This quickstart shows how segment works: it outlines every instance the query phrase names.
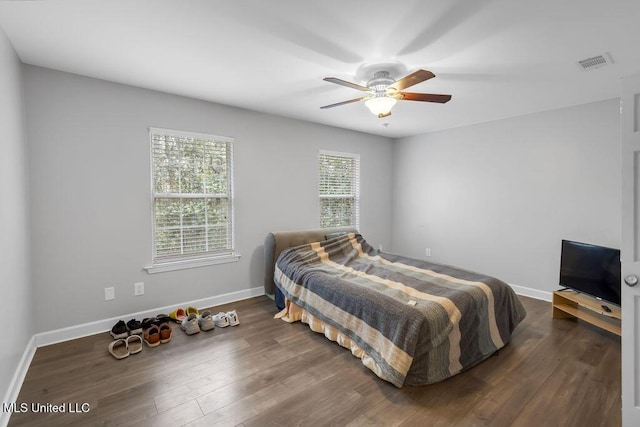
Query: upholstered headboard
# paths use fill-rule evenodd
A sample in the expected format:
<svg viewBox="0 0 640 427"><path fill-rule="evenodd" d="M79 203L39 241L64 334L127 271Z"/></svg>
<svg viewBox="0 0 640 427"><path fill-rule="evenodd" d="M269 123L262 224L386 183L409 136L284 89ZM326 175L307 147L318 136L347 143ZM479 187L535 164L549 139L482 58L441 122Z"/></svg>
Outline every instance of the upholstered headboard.
<svg viewBox="0 0 640 427"><path fill-rule="evenodd" d="M273 294L275 286L273 280L275 268L275 262L282 251L288 248L298 246L306 243L310 243L325 240L327 236L337 233L343 233L358 232L356 228L352 227L334 227L332 228L308 229L304 230L271 232L266 236L264 245L265 265L265 272L264 285L266 294Z"/></svg>

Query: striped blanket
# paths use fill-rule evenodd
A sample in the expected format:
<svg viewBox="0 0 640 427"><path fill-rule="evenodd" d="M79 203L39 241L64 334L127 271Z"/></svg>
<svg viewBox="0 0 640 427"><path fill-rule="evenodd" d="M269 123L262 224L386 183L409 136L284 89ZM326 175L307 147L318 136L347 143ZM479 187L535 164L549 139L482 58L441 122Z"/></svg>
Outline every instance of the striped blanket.
<svg viewBox="0 0 640 427"><path fill-rule="evenodd" d="M274 281L287 299L347 338L361 349L370 363L364 363L379 376L397 386L428 384L441 381L475 365L493 354L510 340L512 331L526 316L526 311L510 287L497 279L467 271L375 251L359 234L349 234L332 239L300 246L283 251L277 260Z"/></svg>

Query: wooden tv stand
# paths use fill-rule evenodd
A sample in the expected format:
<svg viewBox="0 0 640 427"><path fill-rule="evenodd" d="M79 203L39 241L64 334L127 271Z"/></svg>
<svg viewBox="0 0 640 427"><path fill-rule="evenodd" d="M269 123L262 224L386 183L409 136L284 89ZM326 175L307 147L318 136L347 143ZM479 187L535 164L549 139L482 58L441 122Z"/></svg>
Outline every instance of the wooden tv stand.
<svg viewBox="0 0 640 427"><path fill-rule="evenodd" d="M567 318L577 318L615 334L621 337L621 311L620 307L604 302L593 297L570 290L553 291L552 310L552 316L554 319ZM601 305L605 305L611 309L610 313L605 311Z"/></svg>

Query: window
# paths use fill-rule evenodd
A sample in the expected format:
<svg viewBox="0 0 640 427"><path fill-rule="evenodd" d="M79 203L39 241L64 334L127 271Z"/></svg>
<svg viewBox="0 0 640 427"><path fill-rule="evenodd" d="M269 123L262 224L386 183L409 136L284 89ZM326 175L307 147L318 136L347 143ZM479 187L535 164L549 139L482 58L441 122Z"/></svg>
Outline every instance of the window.
<svg viewBox="0 0 640 427"><path fill-rule="evenodd" d="M359 155L354 154L319 151L319 188L320 210L320 227L350 226L359 227Z"/></svg>
<svg viewBox="0 0 640 427"><path fill-rule="evenodd" d="M150 272L162 271L216 263L205 261L234 255L233 221L232 138L154 128L150 128L152 176L153 220L153 266L146 269ZM172 268L149 270L160 264L183 264Z"/></svg>

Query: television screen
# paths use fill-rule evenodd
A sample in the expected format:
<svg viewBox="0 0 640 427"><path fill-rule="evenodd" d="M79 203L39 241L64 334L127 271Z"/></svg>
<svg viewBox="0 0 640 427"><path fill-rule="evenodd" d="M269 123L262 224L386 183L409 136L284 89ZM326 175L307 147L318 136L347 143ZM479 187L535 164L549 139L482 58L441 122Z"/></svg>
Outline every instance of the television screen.
<svg viewBox="0 0 640 427"><path fill-rule="evenodd" d="M621 273L620 250L572 241L562 240L560 279L560 285L595 297L619 306L621 302Z"/></svg>

